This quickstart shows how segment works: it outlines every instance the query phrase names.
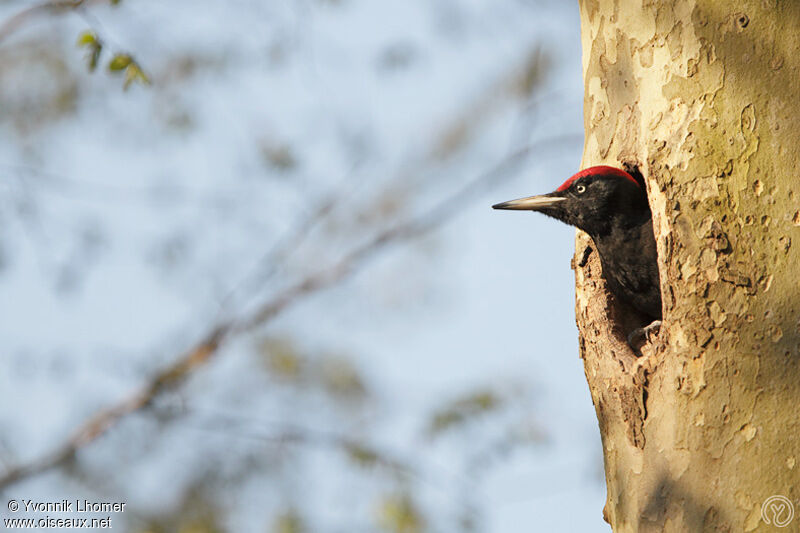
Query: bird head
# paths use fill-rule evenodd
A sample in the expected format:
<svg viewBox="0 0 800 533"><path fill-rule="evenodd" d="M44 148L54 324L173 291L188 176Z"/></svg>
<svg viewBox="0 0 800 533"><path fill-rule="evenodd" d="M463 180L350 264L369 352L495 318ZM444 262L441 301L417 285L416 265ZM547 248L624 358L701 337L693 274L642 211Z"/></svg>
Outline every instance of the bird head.
<svg viewBox="0 0 800 533"><path fill-rule="evenodd" d="M594 166L581 171L572 176L554 191L548 194L523 198L495 204L494 209L537 211L571 225L577 227L593 236L608 234L615 227L628 227L641 224L650 218L651 214L644 190L632 176L623 170L607 166Z"/></svg>

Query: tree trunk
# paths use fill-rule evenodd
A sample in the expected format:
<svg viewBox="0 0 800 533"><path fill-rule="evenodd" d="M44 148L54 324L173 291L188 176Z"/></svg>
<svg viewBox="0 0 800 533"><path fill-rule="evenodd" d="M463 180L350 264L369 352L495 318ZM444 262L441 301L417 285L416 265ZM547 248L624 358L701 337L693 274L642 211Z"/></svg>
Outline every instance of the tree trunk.
<svg viewBox="0 0 800 533"><path fill-rule="evenodd" d="M615 531L766 531L789 524L791 505L800 513L800 191L798 141L800 137L800 2L789 0L676 0L669 2L618 0L580 0L585 90L585 167L602 163L639 169L646 180L658 246L664 316L661 334L636 357L625 341L627 315L605 291L597 254L584 253L591 242L583 233L577 237L576 307L582 358L601 430L608 496L603 515ZM800 516L787 528L800 530ZM770 496L785 496L763 507Z"/></svg>

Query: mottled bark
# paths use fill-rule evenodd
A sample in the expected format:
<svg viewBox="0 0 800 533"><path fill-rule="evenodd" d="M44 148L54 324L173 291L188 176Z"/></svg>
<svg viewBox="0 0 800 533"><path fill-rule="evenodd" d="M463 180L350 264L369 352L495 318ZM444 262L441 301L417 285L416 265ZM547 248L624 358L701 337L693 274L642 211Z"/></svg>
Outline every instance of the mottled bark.
<svg viewBox="0 0 800 533"><path fill-rule="evenodd" d="M585 90L585 146L583 167L599 164L636 166L646 179L658 246L664 310L662 333L636 357L625 342L627 314L606 294L596 254L576 263L577 317L585 369L602 434L608 495L604 515L615 531L767 531L775 527L762 522L761 505L771 495L785 495L800 514L800 195L798 143L800 139L800 2L785 0L676 0L669 2L621 0L580 0ZM577 257L582 258L590 240L579 233ZM799 516L785 530L800 530Z"/></svg>

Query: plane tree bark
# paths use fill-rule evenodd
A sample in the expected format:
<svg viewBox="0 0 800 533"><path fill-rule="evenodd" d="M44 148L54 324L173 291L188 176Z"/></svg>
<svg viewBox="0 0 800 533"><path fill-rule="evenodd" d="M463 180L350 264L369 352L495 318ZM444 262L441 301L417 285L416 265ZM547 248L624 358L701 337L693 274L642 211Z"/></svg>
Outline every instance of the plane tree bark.
<svg viewBox="0 0 800 533"><path fill-rule="evenodd" d="M660 334L636 356L625 343L625 332L636 319L605 292L598 259L587 236L578 233L575 264L577 317L582 358L601 430L607 487L604 516L616 533L636 531L751 531L785 523L791 510L784 500L766 508L762 519L762 505L770 496L784 496L800 513L800 248L800 181L798 177L800 112L800 3L774 0L677 0L670 2L619 0L579 0L582 28L585 140L583 165L611 164L637 170L645 177L658 245L664 318Z"/></svg>

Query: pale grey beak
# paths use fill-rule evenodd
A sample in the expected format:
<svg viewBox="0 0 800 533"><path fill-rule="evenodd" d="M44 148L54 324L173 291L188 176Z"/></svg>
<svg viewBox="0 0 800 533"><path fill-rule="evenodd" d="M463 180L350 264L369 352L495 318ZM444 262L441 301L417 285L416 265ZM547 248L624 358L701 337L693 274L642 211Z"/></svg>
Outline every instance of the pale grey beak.
<svg viewBox="0 0 800 533"><path fill-rule="evenodd" d="M539 195L541 196L533 196L509 201L496 204L492 206L494 209L517 210L531 210L535 211L552 206L567 199L566 198L558 196Z"/></svg>

